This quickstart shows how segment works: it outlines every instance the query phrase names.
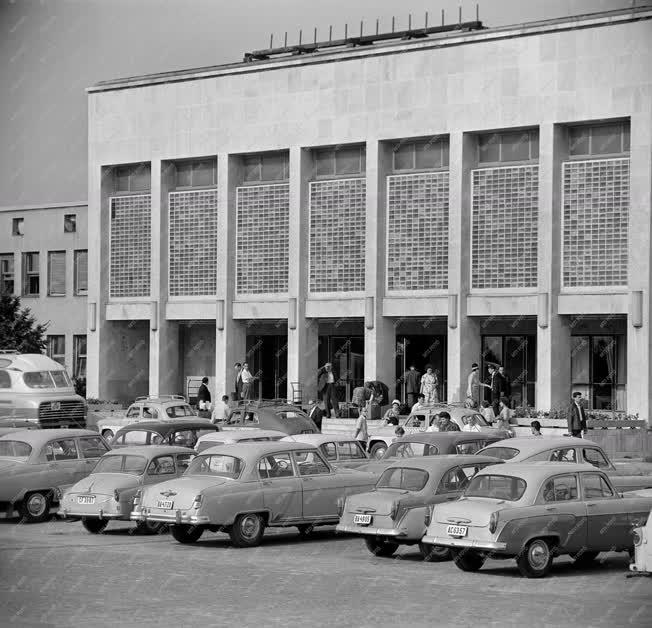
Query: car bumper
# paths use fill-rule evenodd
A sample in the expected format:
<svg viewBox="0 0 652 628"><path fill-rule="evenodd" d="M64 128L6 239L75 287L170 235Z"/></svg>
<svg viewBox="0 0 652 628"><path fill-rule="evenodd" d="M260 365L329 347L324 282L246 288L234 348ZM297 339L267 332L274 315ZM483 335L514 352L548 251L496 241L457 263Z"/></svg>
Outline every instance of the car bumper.
<svg viewBox="0 0 652 628"><path fill-rule="evenodd" d="M483 541L470 539L429 536L425 535L420 542L427 544L430 544L455 548L469 548L488 551L505 551L507 547L507 543L499 542Z"/></svg>
<svg viewBox="0 0 652 628"><path fill-rule="evenodd" d="M72 509L65 509L59 511L58 516L64 518L81 518L107 520L121 519L125 520L129 520L129 516L125 513L105 512L101 509L97 511L91 512Z"/></svg>
<svg viewBox="0 0 652 628"><path fill-rule="evenodd" d="M370 526L364 526L341 524L336 525L336 531L339 532L358 534L368 536L375 536L392 537L407 540L407 534L405 531L389 528L382 528Z"/></svg>
<svg viewBox="0 0 652 628"><path fill-rule="evenodd" d="M209 517L205 515L198 515L185 512L181 510L178 510L167 513L149 513L141 511L133 511L130 516L131 521L137 521L158 522L174 524L207 525L211 523Z"/></svg>

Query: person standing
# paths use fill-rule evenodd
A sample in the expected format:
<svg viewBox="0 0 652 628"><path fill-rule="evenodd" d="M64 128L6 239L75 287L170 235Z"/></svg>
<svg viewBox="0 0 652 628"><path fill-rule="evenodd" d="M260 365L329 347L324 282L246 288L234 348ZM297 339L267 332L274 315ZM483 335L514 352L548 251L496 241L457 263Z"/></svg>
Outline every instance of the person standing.
<svg viewBox="0 0 652 628"><path fill-rule="evenodd" d="M502 378L503 390L502 395L508 399L508 402L511 402L511 380L505 372L504 366L499 366L498 371Z"/></svg>
<svg viewBox="0 0 652 628"><path fill-rule="evenodd" d="M581 438L583 434L586 434L587 430L586 414L582 402L582 393L578 391L572 393L572 399L566 411L566 415L568 430L572 436Z"/></svg>
<svg viewBox="0 0 652 628"><path fill-rule="evenodd" d="M207 385L209 381L208 377L203 377L197 392L197 400L198 416L205 418L210 418L211 402L211 395Z"/></svg>
<svg viewBox="0 0 652 628"><path fill-rule="evenodd" d="M359 441L363 446L366 452L368 439L367 414L367 408L362 408L356 421L354 436L354 439Z"/></svg>
<svg viewBox="0 0 652 628"><path fill-rule="evenodd" d="M426 373L421 377L420 392L425 396L425 403L429 405L437 402L437 386L438 382L431 366L429 364L426 368Z"/></svg>
<svg viewBox="0 0 652 628"><path fill-rule="evenodd" d="M312 405L308 413L309 418L314 422L320 433L322 429L322 421L324 416L323 405L321 402L315 402L314 400L310 400L309 405Z"/></svg>
<svg viewBox="0 0 652 628"><path fill-rule="evenodd" d="M226 424L228 421L230 410L228 404L230 398L226 395L221 396L221 401L216 401L212 410L211 419L212 423L217 424Z"/></svg>
<svg viewBox="0 0 652 628"><path fill-rule="evenodd" d="M471 367L471 371L468 376L467 381L467 387L466 396L471 402L471 408L479 408L480 402L480 388L479 369L479 365L474 362Z"/></svg>
<svg viewBox="0 0 652 628"><path fill-rule="evenodd" d="M318 370L318 391L324 404L324 408L327 417L336 416L336 401L335 384L337 380L332 363L328 362Z"/></svg>
<svg viewBox="0 0 652 628"><path fill-rule="evenodd" d="M239 402L242 397L242 390L243 386L242 381L242 367L241 363L237 362L234 365L235 374L234 375L234 394L235 398L234 401Z"/></svg>
<svg viewBox="0 0 652 628"><path fill-rule="evenodd" d="M420 388L421 374L416 368L414 364L410 364L408 372L404 376L406 387L407 402L410 407L414 405L417 400L417 396L420 392Z"/></svg>
<svg viewBox="0 0 652 628"><path fill-rule="evenodd" d="M489 378L486 383L482 384L485 387L490 389L490 399L493 410L496 417L500 412L500 401L504 387L502 377L497 369L497 365L493 363L489 363L488 366L489 374Z"/></svg>
<svg viewBox="0 0 652 628"><path fill-rule="evenodd" d="M242 365L242 369L240 374L242 383L242 395L243 399L248 400L253 399L253 385L254 377L249 370L248 362L247 364L246 362Z"/></svg>

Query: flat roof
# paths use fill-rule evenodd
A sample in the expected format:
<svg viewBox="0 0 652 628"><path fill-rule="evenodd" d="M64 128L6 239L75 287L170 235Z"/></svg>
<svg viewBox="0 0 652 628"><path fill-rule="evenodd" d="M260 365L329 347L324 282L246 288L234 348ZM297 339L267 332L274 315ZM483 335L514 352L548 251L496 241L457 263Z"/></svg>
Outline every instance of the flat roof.
<svg viewBox="0 0 652 628"><path fill-rule="evenodd" d="M89 202L85 201L74 201L72 202L64 202L52 203L34 204L18 205L0 206L0 212L16 212L46 209L55 209L78 208L80 207L87 208Z"/></svg>
<svg viewBox="0 0 652 628"><path fill-rule="evenodd" d="M309 53L284 57L233 63L108 80L99 82L86 90L88 94L169 83L204 79L237 74L245 74L313 64L330 63L353 59L380 56L431 49L572 30L592 28L652 19L652 5L648 4L644 6L585 14L465 32L455 32L406 41L393 41L349 48L317 50Z"/></svg>

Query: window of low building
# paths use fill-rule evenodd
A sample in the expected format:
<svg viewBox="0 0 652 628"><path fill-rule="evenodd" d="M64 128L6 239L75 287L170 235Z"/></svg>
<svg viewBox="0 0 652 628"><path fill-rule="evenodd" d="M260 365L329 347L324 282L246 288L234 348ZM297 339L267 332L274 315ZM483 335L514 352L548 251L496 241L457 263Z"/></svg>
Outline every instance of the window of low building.
<svg viewBox="0 0 652 628"><path fill-rule="evenodd" d="M286 150L281 152L267 153L243 156L243 179L245 183L254 183L278 181L287 181L289 178L289 155Z"/></svg>
<svg viewBox="0 0 652 628"><path fill-rule="evenodd" d="M114 187L116 193L127 193L148 192L151 187L151 165L148 163L137 163L139 164L122 165L114 167Z"/></svg>
<svg viewBox="0 0 652 628"><path fill-rule="evenodd" d="M75 295L87 295L88 287L88 250L78 250L74 252L74 285Z"/></svg>
<svg viewBox="0 0 652 628"><path fill-rule="evenodd" d="M315 178L324 177L351 176L364 174L366 167L366 154L364 145L355 145L329 148L315 149L313 152L315 167Z"/></svg>
<svg viewBox="0 0 652 628"><path fill-rule="evenodd" d="M482 164L491 163L516 162L524 162L537 161L539 156L539 138L537 130L524 130L520 131L499 132L482 134L478 136L478 162Z"/></svg>
<svg viewBox="0 0 652 628"><path fill-rule="evenodd" d="M76 232L76 214L65 214L64 217L64 233L72 233Z"/></svg>
<svg viewBox="0 0 652 628"><path fill-rule="evenodd" d="M65 335L47 335L47 355L53 360L64 366L65 366Z"/></svg>
<svg viewBox="0 0 652 628"><path fill-rule="evenodd" d="M0 254L0 293L13 294L14 292L14 253Z"/></svg>
<svg viewBox="0 0 652 628"><path fill-rule="evenodd" d="M39 258L39 252L31 252L29 253L23 253L23 267L22 271L23 277L23 296L38 296L40 292L40 281Z"/></svg>
<svg viewBox="0 0 652 628"><path fill-rule="evenodd" d="M16 236L20 235L20 236L24 235L24 218L12 218L12 235Z"/></svg>
<svg viewBox="0 0 652 628"><path fill-rule="evenodd" d="M73 336L73 350L74 356L73 376L78 379L86 377L87 342L87 336L85 335L77 335Z"/></svg>
<svg viewBox="0 0 652 628"><path fill-rule="evenodd" d="M48 296L65 296L66 290L66 251L50 251L48 254Z"/></svg>

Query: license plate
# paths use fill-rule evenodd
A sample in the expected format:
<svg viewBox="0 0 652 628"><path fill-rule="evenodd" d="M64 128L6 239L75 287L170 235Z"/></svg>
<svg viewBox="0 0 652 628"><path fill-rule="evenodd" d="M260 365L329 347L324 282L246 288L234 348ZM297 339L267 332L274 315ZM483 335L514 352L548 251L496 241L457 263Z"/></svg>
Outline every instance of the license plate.
<svg viewBox="0 0 652 628"><path fill-rule="evenodd" d="M467 532L467 526L449 525L447 528L447 535L455 537L461 537L466 536Z"/></svg>
<svg viewBox="0 0 652 628"><path fill-rule="evenodd" d="M172 509L174 504L173 500L158 500L157 503L157 508L162 509Z"/></svg>
<svg viewBox="0 0 652 628"><path fill-rule="evenodd" d="M96 496L92 495L88 495L86 496L78 496L77 500L79 505L80 504L84 504L91 505L95 504L96 498Z"/></svg>
<svg viewBox="0 0 652 628"><path fill-rule="evenodd" d="M355 515L354 516L354 524L359 525L365 526L366 525L370 525L372 521L372 517L371 515L361 514L357 514Z"/></svg>

